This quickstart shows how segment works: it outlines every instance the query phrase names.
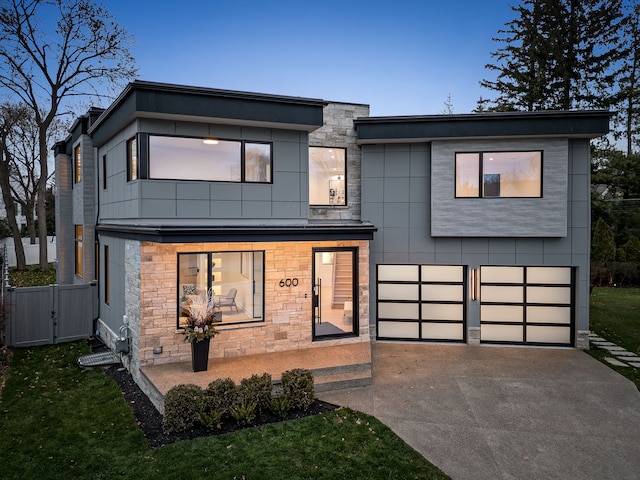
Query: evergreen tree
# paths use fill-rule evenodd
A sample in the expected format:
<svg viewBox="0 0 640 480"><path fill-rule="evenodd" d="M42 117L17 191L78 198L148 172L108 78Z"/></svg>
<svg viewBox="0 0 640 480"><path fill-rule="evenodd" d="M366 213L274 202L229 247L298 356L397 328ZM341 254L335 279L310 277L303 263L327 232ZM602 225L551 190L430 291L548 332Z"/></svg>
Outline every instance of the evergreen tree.
<svg viewBox="0 0 640 480"><path fill-rule="evenodd" d="M617 251L613 235L606 224L603 219L599 219L594 232L592 241L591 260L597 262L607 262L615 260Z"/></svg>
<svg viewBox="0 0 640 480"><path fill-rule="evenodd" d="M492 54L497 63L486 65L487 69L497 72L496 80L482 80L480 85L498 93L492 109L537 110L546 109L605 108L611 103L617 70L617 62L627 54L619 31L625 22L622 13L622 0L521 0L520 5L511 7L518 16L499 32L505 36L493 39L505 45Z"/></svg>
<svg viewBox="0 0 640 480"><path fill-rule="evenodd" d="M633 262L640 262L640 240L635 236L633 234L625 245L626 261Z"/></svg>
<svg viewBox="0 0 640 480"><path fill-rule="evenodd" d="M640 4L636 3L629 7L622 36L627 43L625 50L628 54L622 59L618 81L618 90L615 95L616 109L619 113L614 119L614 136L615 140L624 139L626 144L626 154L630 157L634 152L634 148L640 144L638 137L640 133Z"/></svg>

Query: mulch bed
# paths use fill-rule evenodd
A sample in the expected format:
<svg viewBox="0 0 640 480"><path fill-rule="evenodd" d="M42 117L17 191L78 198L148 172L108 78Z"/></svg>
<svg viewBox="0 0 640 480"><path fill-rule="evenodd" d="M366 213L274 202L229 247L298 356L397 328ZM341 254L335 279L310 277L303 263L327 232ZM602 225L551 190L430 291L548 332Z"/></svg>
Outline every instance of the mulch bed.
<svg viewBox="0 0 640 480"><path fill-rule="evenodd" d="M172 433L164 433L163 428L162 416L152 403L135 382L127 370L117 366L113 366L106 369L106 374L118 384L125 400L132 408L137 424L146 437L150 447L156 448L183 440L188 440L204 436L218 435L233 432L247 427L240 426L232 419L226 419L220 429L213 430L200 426L184 432ZM336 410L338 406L325 402L320 401L316 399L312 405L307 411L295 410L290 411L287 417L283 421L269 412L264 412L258 415L250 428L258 428L264 425L302 418Z"/></svg>

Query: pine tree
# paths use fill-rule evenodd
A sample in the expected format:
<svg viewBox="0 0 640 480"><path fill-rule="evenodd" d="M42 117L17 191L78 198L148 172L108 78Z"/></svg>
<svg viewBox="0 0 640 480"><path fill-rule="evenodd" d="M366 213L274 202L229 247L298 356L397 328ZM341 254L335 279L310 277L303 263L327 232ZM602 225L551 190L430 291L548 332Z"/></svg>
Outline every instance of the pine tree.
<svg viewBox="0 0 640 480"><path fill-rule="evenodd" d="M521 0L520 5L511 7L518 17L506 24L507 29L498 32L506 36L493 39L505 45L492 54L497 63L485 65L487 69L497 72L496 80L481 80L481 86L497 92L498 96L494 101L494 109L537 110L545 109L604 108L611 104L617 71L617 63L627 53L623 47L620 29L624 23L622 12L622 0Z"/></svg>
<svg viewBox="0 0 640 480"><path fill-rule="evenodd" d="M632 235L629 239L625 245L626 261L633 262L640 262L640 241L637 237Z"/></svg>
<svg viewBox="0 0 640 480"><path fill-rule="evenodd" d="M624 28L622 35L626 43L625 50L628 54L622 59L618 81L618 90L615 95L616 109L619 113L614 119L614 136L615 140L624 139L626 144L626 154L630 157L634 152L634 148L640 144L638 137L640 133L640 4L636 3L630 7L625 19Z"/></svg>
<svg viewBox="0 0 640 480"><path fill-rule="evenodd" d="M613 235L606 224L603 219L599 219L594 232L592 241L591 260L597 262L605 262L614 261L616 257L616 247Z"/></svg>

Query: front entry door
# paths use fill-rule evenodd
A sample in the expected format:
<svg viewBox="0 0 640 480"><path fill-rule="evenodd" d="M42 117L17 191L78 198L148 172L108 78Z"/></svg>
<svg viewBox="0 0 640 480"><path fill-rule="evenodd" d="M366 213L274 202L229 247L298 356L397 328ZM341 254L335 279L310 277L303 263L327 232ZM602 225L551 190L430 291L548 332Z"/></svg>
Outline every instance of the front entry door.
<svg viewBox="0 0 640 480"><path fill-rule="evenodd" d="M357 248L328 248L326 249L313 249L313 273L314 283L312 295L312 306L313 318L312 327L314 340L328 337L353 335L357 333Z"/></svg>

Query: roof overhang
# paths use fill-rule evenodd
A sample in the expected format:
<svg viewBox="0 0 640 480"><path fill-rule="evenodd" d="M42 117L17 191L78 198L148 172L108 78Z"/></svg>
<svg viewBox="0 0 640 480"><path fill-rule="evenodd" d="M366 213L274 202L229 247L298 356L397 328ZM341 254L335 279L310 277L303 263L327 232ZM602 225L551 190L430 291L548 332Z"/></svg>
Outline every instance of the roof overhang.
<svg viewBox="0 0 640 480"><path fill-rule="evenodd" d="M278 226L268 225L242 226L205 226L201 227L185 226L149 226L127 225L98 225L95 230L99 233L119 237L159 243L192 243L215 242L254 242L328 240L373 240L373 233L378 229L373 225L366 223L356 224L315 224Z"/></svg>
<svg viewBox="0 0 640 480"><path fill-rule="evenodd" d="M91 126L88 131L92 136L96 146L101 145L136 118L147 118L183 121L215 123L306 131L313 131L323 125L323 109L327 104L326 100L196 87L150 82L137 80L129 84L115 101Z"/></svg>
<svg viewBox="0 0 640 480"><path fill-rule="evenodd" d="M358 144L402 143L424 142L451 139L519 138L544 137L595 138L609 133L609 121L614 112L603 110L592 111L550 111L485 113L452 115L377 117L363 117L355 120Z"/></svg>

